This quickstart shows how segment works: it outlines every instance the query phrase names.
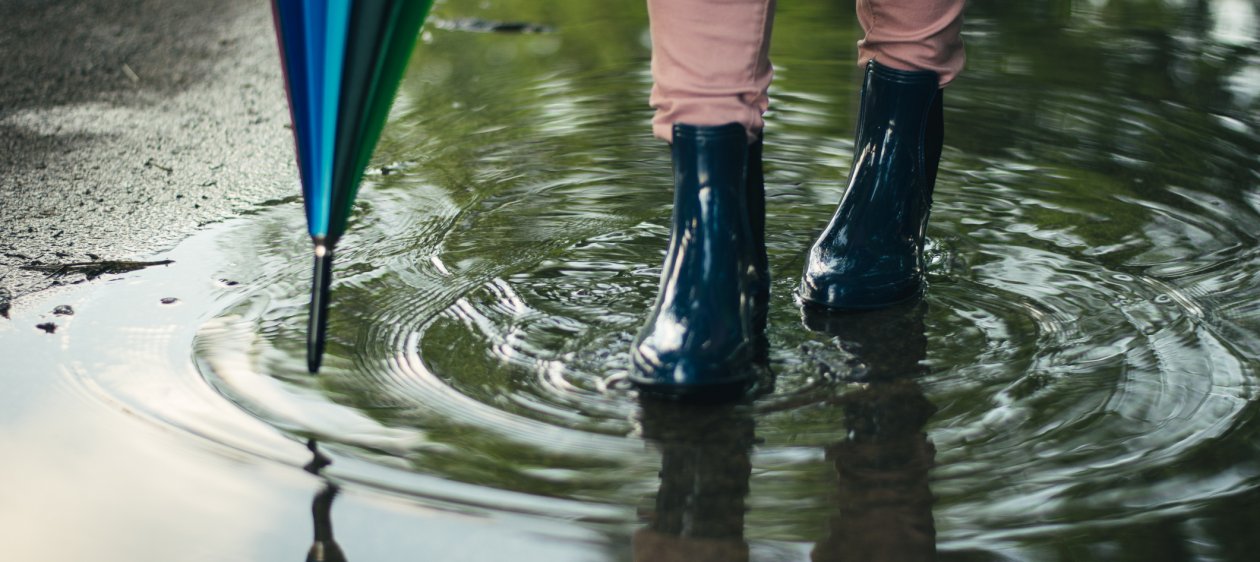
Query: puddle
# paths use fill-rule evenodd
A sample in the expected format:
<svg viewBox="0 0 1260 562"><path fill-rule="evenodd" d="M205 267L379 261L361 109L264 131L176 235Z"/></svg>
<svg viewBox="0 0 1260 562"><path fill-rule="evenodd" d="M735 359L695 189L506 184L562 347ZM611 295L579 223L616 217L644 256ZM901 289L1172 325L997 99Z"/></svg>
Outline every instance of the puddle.
<svg viewBox="0 0 1260 562"><path fill-rule="evenodd" d="M1253 544L1258 483L1256 380L1260 345L1259 163L1254 88L1260 49L1253 35L1199 33L1254 12L1225 1L1182 5L1144 2L975 2L968 17L969 73L947 92L946 143L930 228L929 289L923 303L837 319L803 318L791 299L806 248L834 211L850 156L858 70L834 57L858 38L846 6L781 6L774 53L779 69L765 145L770 257L774 281L769 334L774 385L751 403L722 408L682 408L642 401L623 384L630 341L654 299L669 213L668 154L649 134L647 50L640 7L568 5L552 14L522 3L509 20L546 22L554 32L505 36L430 29L375 157L389 171L367 176L353 227L339 250L327 354L319 377L305 373L309 251L299 203L290 200L204 232L170 253L171 266L116 276L57 296L75 309L51 336L32 329L46 317L28 310L0 323L5 358L30 345L15 371L35 377L2 403L11 410L25 393L88 409L71 419L131 418L117 440L165 431L179 450L200 450L217 481L248 472L232 463L266 467L254 488L281 489L289 510L315 509L273 526L304 553L312 524L352 560L405 553L419 539L432 552L556 559L661 560L664 553L717 560L964 559L1089 559L1232 558L1238 544ZM308 475L311 440L329 463ZM401 534L372 534L376 522Z"/></svg>

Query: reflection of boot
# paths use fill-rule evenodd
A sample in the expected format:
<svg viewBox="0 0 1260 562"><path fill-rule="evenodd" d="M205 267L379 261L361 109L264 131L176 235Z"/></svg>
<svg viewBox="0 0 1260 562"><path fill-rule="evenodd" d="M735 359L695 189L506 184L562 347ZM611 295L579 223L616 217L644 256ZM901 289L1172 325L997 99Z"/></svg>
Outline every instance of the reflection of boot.
<svg viewBox="0 0 1260 562"><path fill-rule="evenodd" d="M835 465L837 486L836 510L830 520L828 537L819 543L812 554L815 561L921 562L936 559L935 531L932 510L933 498L928 479L936 451L921 429L935 409L912 380L876 384L845 400L846 420L851 437L828 448L827 457Z"/></svg>
<svg viewBox="0 0 1260 562"><path fill-rule="evenodd" d="M928 303L922 300L871 311L843 312L813 307L801 307L803 324L809 329L834 336L837 344L859 361L857 368L846 376L850 379L864 381L886 381L899 378L914 378L926 373L927 369L921 362L926 358L927 342L924 326Z"/></svg>
<svg viewBox="0 0 1260 562"><path fill-rule="evenodd" d="M859 377L869 384L863 389L839 398L845 414L846 439L827 448L827 458L834 464L837 487L836 508L830 520L828 537L817 544L812 557L817 561L919 562L935 558L935 536L929 475L936 451L922 429L936 410L914 379L927 371L922 363L926 356L925 318L929 305L923 301L864 313L838 313L816 310L804 316L807 327L833 335L839 344L858 358L864 371Z"/></svg>
<svg viewBox="0 0 1260 562"><path fill-rule="evenodd" d="M881 307L914 297L920 290L924 273L923 246L929 208L943 141L943 114L937 74L929 71L906 71L889 68L872 60L868 65L862 91L861 110L848 188L830 223L809 251L799 296L807 303L835 309L867 309Z"/></svg>
<svg viewBox="0 0 1260 562"><path fill-rule="evenodd" d="M644 400L643 405L643 433L662 450L661 485L647 526L634 535L633 548L635 561L736 562L748 560L748 546L743 537L745 505L751 471L749 453L754 437L753 423L749 410L733 407L703 407Z"/></svg>
<svg viewBox="0 0 1260 562"><path fill-rule="evenodd" d="M675 188L671 238L661 277L660 291L652 315L634 342L630 380L648 391L679 396L707 396L741 389L751 381L753 374L746 366L753 353L754 321L753 295L758 288L757 248L750 229L745 181L749 154L747 135L743 126L735 123L712 127L675 124L672 148Z"/></svg>

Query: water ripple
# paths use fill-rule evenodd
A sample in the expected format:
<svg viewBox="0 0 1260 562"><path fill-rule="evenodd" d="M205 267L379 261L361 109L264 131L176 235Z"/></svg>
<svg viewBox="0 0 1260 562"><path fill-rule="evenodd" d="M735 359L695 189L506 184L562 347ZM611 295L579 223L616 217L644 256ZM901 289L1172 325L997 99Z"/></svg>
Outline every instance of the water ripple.
<svg viewBox="0 0 1260 562"><path fill-rule="evenodd" d="M1046 89L977 61L972 87L950 88L950 132L929 228L929 289L924 301L883 312L834 318L804 317L791 298L806 247L843 193L851 123L838 105L853 89L816 83L832 62L788 56L779 71L766 145L769 233L774 295L769 318L773 385L749 405L739 406L707 445L750 456L749 528L764 540L810 541L818 522L832 516L835 484L819 474L868 474L847 464L870 429L923 419L896 448L929 457L937 536L944 547L1001 549L1026 537L1062 536L1072 529L1140 523L1255 488L1260 469L1240 457L1255 414L1260 290L1254 133L1178 102L1081 90L1071 80ZM261 273L197 334L200 373L234 404L297 437L316 436L340 455L340 477L373 487L480 507L502 494L514 510L594 521L616 520L671 474L646 448L676 459L677 416L640 402L625 382L628 346L653 300L669 221L668 155L646 134L645 73L595 67L585 73L485 74L476 89L453 78L444 90L413 85L405 100L428 96L433 113L408 103L381 146L385 161L416 162L370 178L338 266L327 366L317 379L303 375L304 286L303 243L286 235L294 220L270 215L257 227L281 243L259 246L250 268ZM477 97L501 87L518 96L510 106ZM976 42L990 41L980 16ZM1071 25L1095 26L1094 14Z"/></svg>

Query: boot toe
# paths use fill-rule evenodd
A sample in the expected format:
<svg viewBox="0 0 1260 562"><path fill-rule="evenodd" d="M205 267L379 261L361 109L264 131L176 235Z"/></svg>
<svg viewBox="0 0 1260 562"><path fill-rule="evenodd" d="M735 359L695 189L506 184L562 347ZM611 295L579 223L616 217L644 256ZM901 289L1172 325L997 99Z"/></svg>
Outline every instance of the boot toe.
<svg viewBox="0 0 1260 562"><path fill-rule="evenodd" d="M752 359L752 348L748 345L741 345L719 358L704 357L699 354L673 353L661 354L650 348L637 347L632 354L632 367L629 378L640 390L653 394L679 399L706 399L725 398L750 386L754 378L754 372L749 366Z"/></svg>

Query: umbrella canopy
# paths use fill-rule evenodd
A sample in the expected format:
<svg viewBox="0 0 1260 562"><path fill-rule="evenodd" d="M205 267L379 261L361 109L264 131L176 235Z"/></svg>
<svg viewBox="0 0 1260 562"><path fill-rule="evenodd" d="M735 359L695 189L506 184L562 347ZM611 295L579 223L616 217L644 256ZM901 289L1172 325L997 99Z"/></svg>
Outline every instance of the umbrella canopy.
<svg viewBox="0 0 1260 562"><path fill-rule="evenodd" d="M431 6L431 0L271 0L290 108L308 229L315 246L315 263L308 337L308 369L313 373L318 370L323 353L334 247L346 229L362 174L373 152L421 26Z"/></svg>

